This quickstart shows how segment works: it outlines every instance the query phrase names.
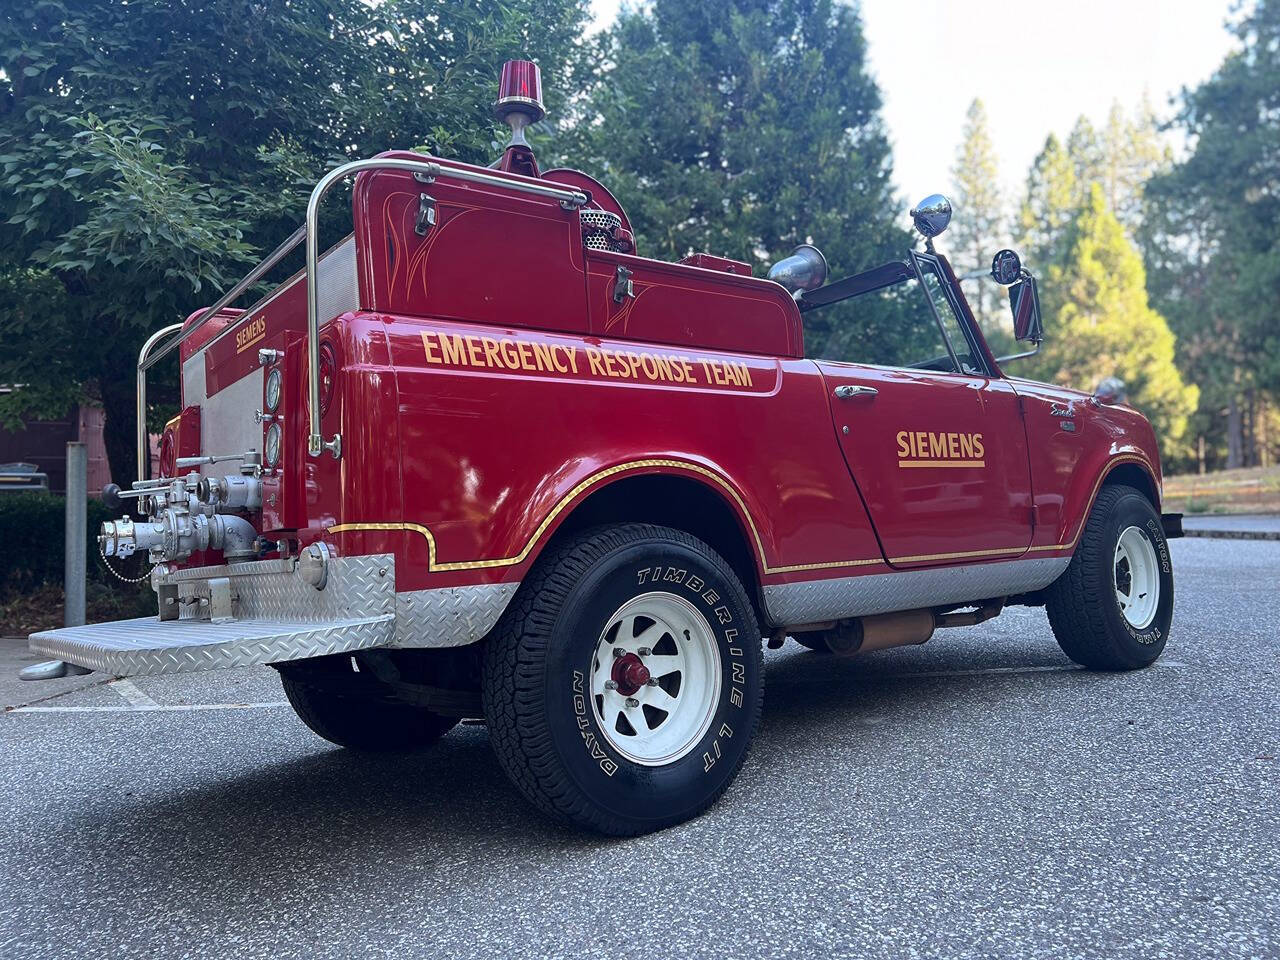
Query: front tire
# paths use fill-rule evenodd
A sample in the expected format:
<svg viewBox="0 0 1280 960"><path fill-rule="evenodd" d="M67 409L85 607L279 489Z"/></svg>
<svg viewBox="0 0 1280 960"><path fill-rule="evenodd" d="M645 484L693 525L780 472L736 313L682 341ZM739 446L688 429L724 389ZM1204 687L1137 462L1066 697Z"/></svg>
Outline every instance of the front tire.
<svg viewBox="0 0 1280 960"><path fill-rule="evenodd" d="M1095 670L1133 670L1153 664L1165 647L1171 622L1174 596L1171 560L1160 517L1148 499L1135 488L1119 485L1104 487L1096 499L1069 567L1047 591L1046 606L1050 624L1062 650L1076 663Z"/></svg>
<svg viewBox="0 0 1280 960"><path fill-rule="evenodd" d="M700 814L723 793L742 765L759 722L763 682L761 635L748 595L730 567L705 543L681 531L643 523L586 531L541 558L485 646L482 694L491 740L501 765L521 792L541 810L559 820L609 835L636 835L678 823Z"/></svg>

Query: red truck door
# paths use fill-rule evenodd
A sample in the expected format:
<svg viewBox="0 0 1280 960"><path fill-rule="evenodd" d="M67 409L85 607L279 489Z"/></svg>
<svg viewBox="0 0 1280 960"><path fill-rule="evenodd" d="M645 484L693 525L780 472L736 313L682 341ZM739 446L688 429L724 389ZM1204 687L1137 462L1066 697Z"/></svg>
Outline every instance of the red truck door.
<svg viewBox="0 0 1280 960"><path fill-rule="evenodd" d="M840 305L849 308L827 320L845 334L851 359L866 359L859 363L817 361L825 379L835 430L849 469L865 501L887 562L900 567L1015 558L1025 552L1032 539L1031 489L1028 452L1017 395L1006 381L990 375L957 301L933 257L917 256L899 265L896 279Z"/></svg>

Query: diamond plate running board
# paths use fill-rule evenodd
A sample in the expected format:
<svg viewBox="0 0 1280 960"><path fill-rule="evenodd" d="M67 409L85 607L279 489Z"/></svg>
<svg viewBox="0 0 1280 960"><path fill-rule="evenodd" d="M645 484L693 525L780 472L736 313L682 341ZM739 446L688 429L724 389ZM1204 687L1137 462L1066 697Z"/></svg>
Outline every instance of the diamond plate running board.
<svg viewBox="0 0 1280 960"><path fill-rule="evenodd" d="M391 644L395 636L395 614L367 618L323 621L243 619L222 623L194 620L166 621L144 618L55 629L30 635L31 651L113 675L135 676L229 668L349 652Z"/></svg>

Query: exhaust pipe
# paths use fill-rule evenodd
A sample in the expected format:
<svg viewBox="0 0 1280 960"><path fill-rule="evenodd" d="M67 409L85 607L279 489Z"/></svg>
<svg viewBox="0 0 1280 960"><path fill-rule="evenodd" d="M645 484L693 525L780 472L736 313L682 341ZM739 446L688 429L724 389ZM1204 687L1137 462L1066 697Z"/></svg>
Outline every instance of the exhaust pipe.
<svg viewBox="0 0 1280 960"><path fill-rule="evenodd" d="M833 655L847 656L908 645L919 645L928 641L936 629L980 624L995 617L1003 610L1004 598L980 605L975 610L950 613L937 613L929 609L918 609L865 617L855 620L808 625L809 631L819 631ZM806 632L803 628L791 632Z"/></svg>

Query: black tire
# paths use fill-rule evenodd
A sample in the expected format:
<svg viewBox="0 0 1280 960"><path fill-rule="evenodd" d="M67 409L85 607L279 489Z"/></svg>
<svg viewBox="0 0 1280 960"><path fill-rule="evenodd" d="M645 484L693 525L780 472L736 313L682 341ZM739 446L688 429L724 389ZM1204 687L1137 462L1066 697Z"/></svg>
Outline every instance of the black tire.
<svg viewBox="0 0 1280 960"><path fill-rule="evenodd" d="M1077 664L1096 670L1131 670L1148 666L1158 658L1166 645L1173 611L1174 589L1170 555L1160 516L1144 494L1126 485L1104 486L1094 504L1068 569L1046 592L1046 610L1055 636L1064 653ZM1156 608L1150 622L1137 629L1126 619L1117 596L1116 547L1122 533L1132 526L1154 550L1159 595Z"/></svg>
<svg viewBox="0 0 1280 960"><path fill-rule="evenodd" d="M321 670L298 667L281 669L281 681L287 699L301 721L317 735L337 745L364 752L405 752L425 749L433 745L458 723L458 718L443 717L417 706L392 702L369 694L370 678L350 671L350 658L339 657L333 666L327 665ZM345 663L348 671L339 669Z"/></svg>
<svg viewBox="0 0 1280 960"><path fill-rule="evenodd" d="M631 524L587 530L553 549L538 562L485 645L482 689L489 734L500 764L520 791L539 809L558 820L609 835L635 835L667 827L698 815L718 799L741 767L759 723L763 691L762 637L747 593L727 563L706 544L682 531L646 524ZM686 648L705 650L706 675L714 685L695 715L705 718L691 727L681 750L643 764L632 760L603 734L604 692L597 696L590 687L603 645L622 640L621 628L613 632L614 617L632 602L665 604L692 611L704 639ZM690 656L674 644L675 631L658 632L666 649ZM622 719L614 719L614 735L639 732Z"/></svg>

